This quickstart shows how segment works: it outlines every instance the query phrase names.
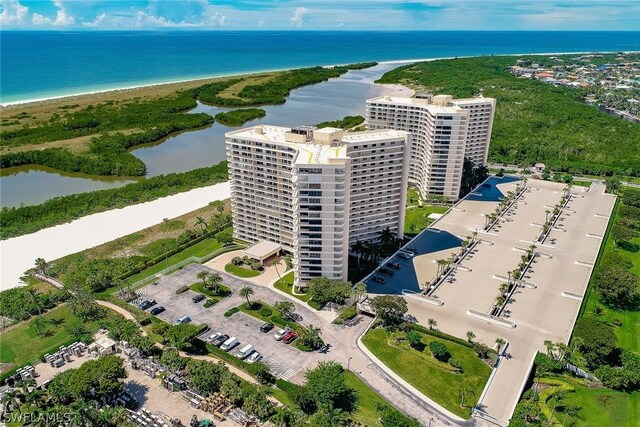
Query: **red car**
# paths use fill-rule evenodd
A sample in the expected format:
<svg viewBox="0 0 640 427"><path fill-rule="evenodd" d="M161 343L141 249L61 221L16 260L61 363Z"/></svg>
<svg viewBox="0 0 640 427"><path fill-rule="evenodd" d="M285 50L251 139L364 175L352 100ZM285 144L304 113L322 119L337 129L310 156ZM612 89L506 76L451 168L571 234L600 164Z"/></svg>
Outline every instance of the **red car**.
<svg viewBox="0 0 640 427"><path fill-rule="evenodd" d="M295 332L291 331L284 336L282 340L285 344L289 344L294 341L297 337L298 336Z"/></svg>

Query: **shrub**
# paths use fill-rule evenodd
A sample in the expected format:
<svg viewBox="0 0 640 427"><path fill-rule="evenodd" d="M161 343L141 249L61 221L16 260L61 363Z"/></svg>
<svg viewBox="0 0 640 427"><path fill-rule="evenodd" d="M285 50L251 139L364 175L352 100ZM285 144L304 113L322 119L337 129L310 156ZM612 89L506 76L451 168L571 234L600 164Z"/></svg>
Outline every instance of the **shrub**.
<svg viewBox="0 0 640 427"><path fill-rule="evenodd" d="M232 259L232 264L239 266L243 264L243 261L241 257L240 257L237 256Z"/></svg>
<svg viewBox="0 0 640 427"><path fill-rule="evenodd" d="M228 310L224 313L224 317L229 317L238 312L239 310L239 308L238 307L234 307Z"/></svg>
<svg viewBox="0 0 640 427"><path fill-rule="evenodd" d="M208 308L216 304L216 301L212 299L207 299L203 306L206 308Z"/></svg>
<svg viewBox="0 0 640 427"><path fill-rule="evenodd" d="M433 341L428 345L434 357L438 360L444 362L448 362L452 357L449 351L446 346L442 343L438 341Z"/></svg>
<svg viewBox="0 0 640 427"><path fill-rule="evenodd" d="M142 326L149 325L152 321L151 315L146 317L142 318L139 322L140 325Z"/></svg>
<svg viewBox="0 0 640 427"><path fill-rule="evenodd" d="M463 366L462 365L457 359L451 358L450 360L449 358L449 363L457 372L462 373L464 372Z"/></svg>
<svg viewBox="0 0 640 427"><path fill-rule="evenodd" d="M268 317L272 315L272 310L268 308L264 307L262 308L261 308L259 312L261 316Z"/></svg>
<svg viewBox="0 0 640 427"><path fill-rule="evenodd" d="M185 285L186 286L182 286L175 291L176 295L181 294L185 292L189 289L189 287Z"/></svg>
<svg viewBox="0 0 640 427"><path fill-rule="evenodd" d="M609 362L615 357L617 340L616 336L612 327L590 316L585 316L577 321L574 329L573 340L579 339L579 349L585 358L589 367L594 368L598 367Z"/></svg>
<svg viewBox="0 0 640 427"><path fill-rule="evenodd" d="M422 339L421 334L415 331L412 330L406 333L406 339L409 343L409 345L413 348L418 348L422 343Z"/></svg>

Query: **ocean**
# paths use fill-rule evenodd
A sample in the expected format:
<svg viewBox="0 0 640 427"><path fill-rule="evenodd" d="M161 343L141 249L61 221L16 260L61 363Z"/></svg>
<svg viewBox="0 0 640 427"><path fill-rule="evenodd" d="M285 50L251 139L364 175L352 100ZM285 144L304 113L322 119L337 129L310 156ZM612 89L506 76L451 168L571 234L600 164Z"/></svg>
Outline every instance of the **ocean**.
<svg viewBox="0 0 640 427"><path fill-rule="evenodd" d="M0 103L10 103L96 91L215 76L319 65L328 65L367 61L382 61L498 54L640 50L640 32L514 32L438 31L377 32L371 31L86 31L0 31L0 52L2 64L0 76Z"/></svg>

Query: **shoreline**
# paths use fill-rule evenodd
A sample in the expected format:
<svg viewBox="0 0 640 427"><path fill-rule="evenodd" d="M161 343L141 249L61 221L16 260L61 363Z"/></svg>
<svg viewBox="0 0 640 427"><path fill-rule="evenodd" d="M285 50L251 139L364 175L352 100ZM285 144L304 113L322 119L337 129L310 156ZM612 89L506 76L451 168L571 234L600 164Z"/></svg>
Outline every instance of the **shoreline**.
<svg viewBox="0 0 640 427"><path fill-rule="evenodd" d="M0 264L2 268L0 276L0 291L24 285L20 279L24 272L33 266L33 260L40 257L50 261L103 244L162 222L164 218L174 218L203 207L213 200L227 200L231 194L229 181L198 188L153 200L89 215L61 224L42 229L33 233L15 237L0 241Z"/></svg>
<svg viewBox="0 0 640 427"><path fill-rule="evenodd" d="M184 84L192 84L200 82L204 84L215 80L236 77L243 77L247 76L281 72L303 67L292 67L279 69L252 71L251 70L241 73L213 75L209 76L166 81L114 88L105 89L52 96L0 103L0 109L7 109L11 110L15 107L32 107L51 102L55 102L67 99L70 100L80 97L89 97L93 95L119 94L128 92L132 92L141 89L158 88ZM486 56L520 56L524 55L531 56L556 55L597 53L615 53L619 52L630 53L636 53L640 51L597 51L563 52L527 53L518 53L494 55L481 55L438 57L392 60L375 62L381 65L398 64L406 64L439 60L445 60L459 58L470 58ZM334 67L349 64L340 64L326 65L321 67Z"/></svg>

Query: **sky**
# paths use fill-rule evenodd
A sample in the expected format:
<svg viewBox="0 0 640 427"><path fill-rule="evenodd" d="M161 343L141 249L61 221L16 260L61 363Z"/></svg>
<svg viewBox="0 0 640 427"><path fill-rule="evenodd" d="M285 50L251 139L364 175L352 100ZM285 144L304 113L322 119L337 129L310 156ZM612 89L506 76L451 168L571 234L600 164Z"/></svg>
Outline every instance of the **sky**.
<svg viewBox="0 0 640 427"><path fill-rule="evenodd" d="M351 0L316 0L300 1L278 0L0 0L0 29L26 29L109 30L127 29L152 30L164 29L243 30L492 30L598 30L640 31L640 0Z"/></svg>

